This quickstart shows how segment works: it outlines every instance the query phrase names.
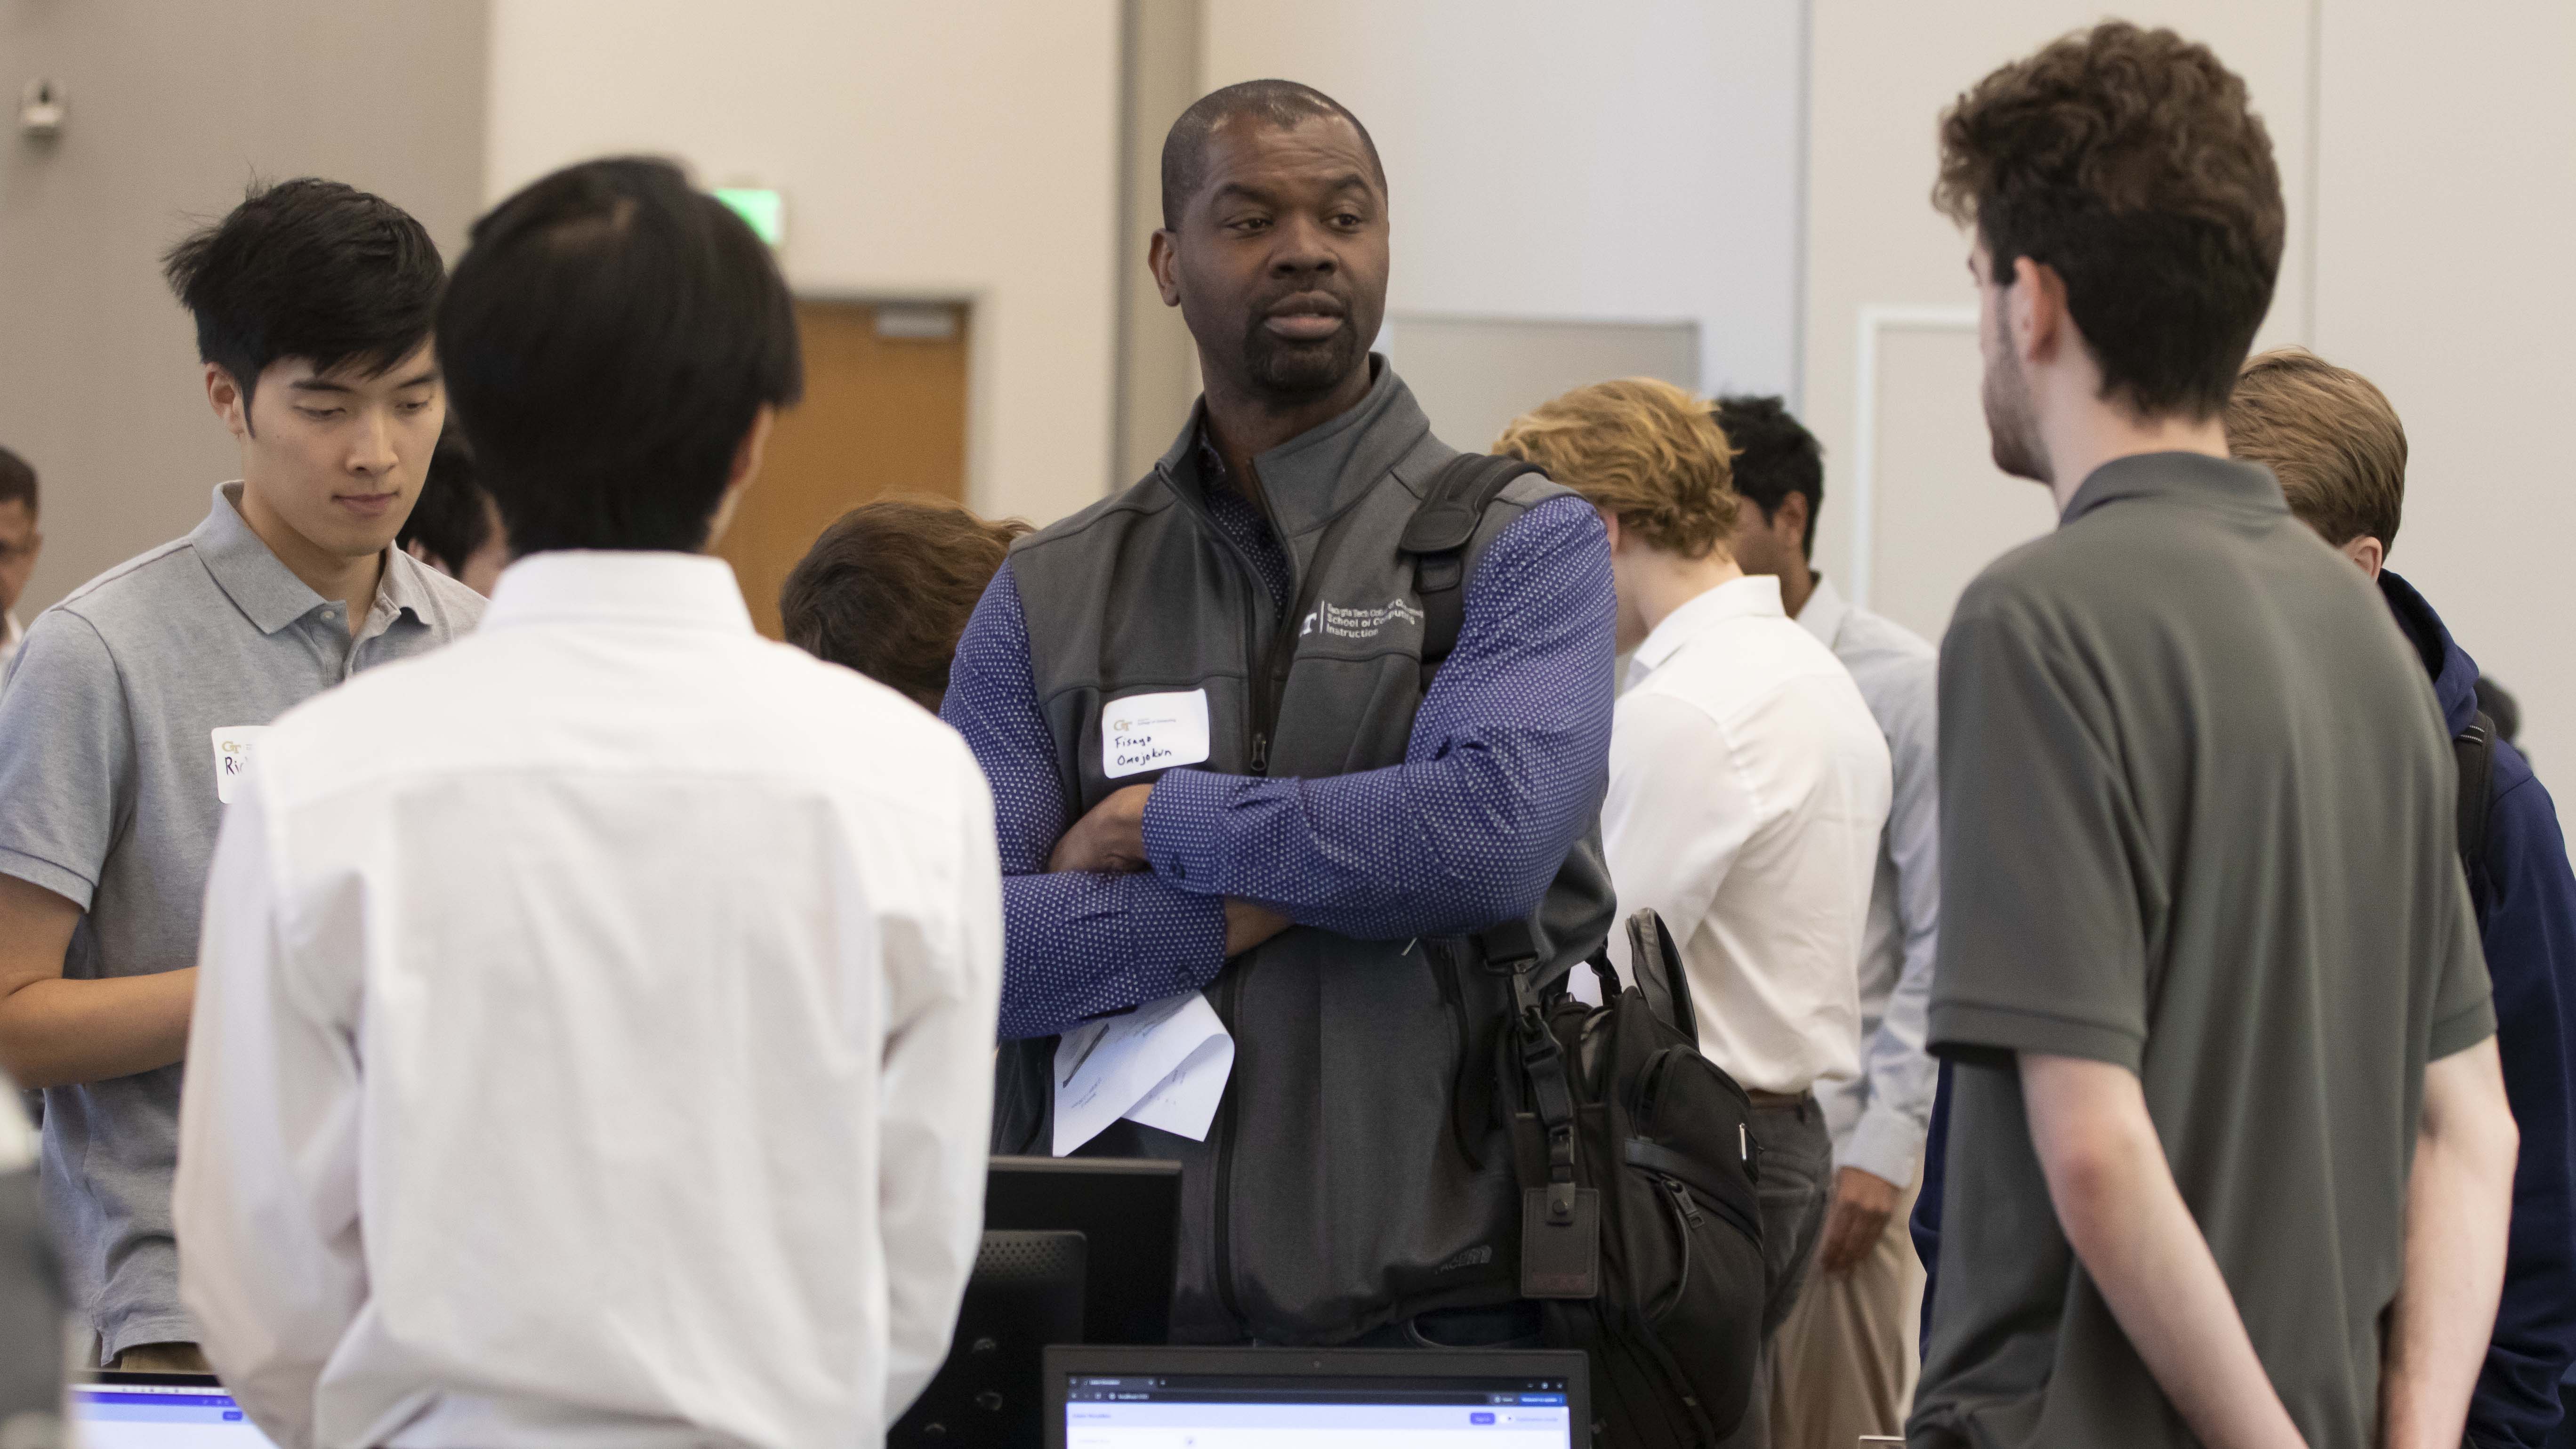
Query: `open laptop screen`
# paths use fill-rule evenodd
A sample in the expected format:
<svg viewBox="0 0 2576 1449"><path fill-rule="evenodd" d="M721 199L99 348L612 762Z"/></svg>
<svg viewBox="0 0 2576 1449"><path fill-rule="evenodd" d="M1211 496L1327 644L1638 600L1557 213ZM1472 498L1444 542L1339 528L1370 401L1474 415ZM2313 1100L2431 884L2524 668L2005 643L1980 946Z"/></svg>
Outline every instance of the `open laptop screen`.
<svg viewBox="0 0 2576 1449"><path fill-rule="evenodd" d="M69 1388L69 1405L80 1449L271 1449L272 1442L250 1423L246 1415L212 1378L196 1379L175 1375L155 1375L76 1382Z"/></svg>
<svg viewBox="0 0 2576 1449"><path fill-rule="evenodd" d="M1573 1444L1569 1384L1563 1377L1495 1377L1161 1372L1124 1374L1074 1373L1064 1383L1066 1449L1161 1449L1186 1444L1198 1449L1271 1449L1290 1444L1318 1449L1569 1449Z"/></svg>

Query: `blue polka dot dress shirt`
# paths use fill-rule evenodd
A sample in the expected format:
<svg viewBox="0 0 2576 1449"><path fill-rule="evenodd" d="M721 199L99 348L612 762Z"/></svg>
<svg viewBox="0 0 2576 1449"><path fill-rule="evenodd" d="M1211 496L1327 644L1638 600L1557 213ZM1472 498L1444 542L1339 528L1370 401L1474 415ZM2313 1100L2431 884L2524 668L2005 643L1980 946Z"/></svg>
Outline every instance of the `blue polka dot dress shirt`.
<svg viewBox="0 0 2576 1449"><path fill-rule="evenodd" d="M1237 776L1184 768L1163 774L1149 800L1143 827L1151 870L1132 874L1047 873L1048 855L1077 817L1056 771L1054 747L1035 696L1022 603L1007 563L984 594L962 638L941 714L963 734L987 773L995 799L1004 883L1006 965L999 1034L1006 1039L1040 1036L1209 983L1224 963L1224 898L1255 900L1307 925L1358 938L1389 939L1470 932L1532 911L1596 810L1606 776L1612 710L1615 601L1604 526L1583 500L1560 496L1531 509L1498 536L1467 583L1460 640L1418 711L1403 764L1317 780ZM1291 565L1264 516L1231 489L1208 490L1215 524L1241 545L1279 608L1289 596Z"/></svg>

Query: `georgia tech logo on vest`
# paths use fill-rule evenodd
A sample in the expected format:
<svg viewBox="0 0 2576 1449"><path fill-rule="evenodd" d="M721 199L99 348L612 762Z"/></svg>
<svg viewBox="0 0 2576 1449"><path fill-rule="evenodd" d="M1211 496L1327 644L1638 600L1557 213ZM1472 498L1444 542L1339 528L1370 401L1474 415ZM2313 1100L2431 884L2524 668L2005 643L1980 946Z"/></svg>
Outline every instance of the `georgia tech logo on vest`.
<svg viewBox="0 0 2576 1449"><path fill-rule="evenodd" d="M1421 609L1398 597L1381 606L1352 608L1322 602L1304 618L1299 637L1320 633L1330 638L1358 640L1374 639L1390 624L1402 622L1420 626L1425 617Z"/></svg>

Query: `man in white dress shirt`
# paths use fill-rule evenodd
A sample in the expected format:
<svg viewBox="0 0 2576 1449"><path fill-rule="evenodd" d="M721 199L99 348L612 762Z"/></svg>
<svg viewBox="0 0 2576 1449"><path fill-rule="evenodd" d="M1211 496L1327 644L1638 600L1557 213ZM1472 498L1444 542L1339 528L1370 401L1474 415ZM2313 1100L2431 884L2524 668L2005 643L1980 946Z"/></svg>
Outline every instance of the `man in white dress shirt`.
<svg viewBox="0 0 2576 1449"><path fill-rule="evenodd" d="M1634 378L1574 390L1514 422L1496 449L1528 459L1593 503L1610 531L1621 649L1633 653L1616 713L1602 832L1622 914L1653 907L1680 943L1697 1007L1702 1050L1751 1093L1763 1152L1759 1190L1771 1290L1765 1327L1775 1329L1799 1294L1825 1218L1832 1147L1813 1085L1859 1070L1858 960L1891 789L1888 748L1847 670L1783 610L1778 578L1747 576L1727 546L1738 513L1728 442L1704 402L1669 384ZM1764 1395L1730 1444L1769 1444ZM1624 968L1624 936L1613 933L1613 959Z"/></svg>
<svg viewBox="0 0 2576 1449"><path fill-rule="evenodd" d="M1810 564L1823 479L1821 446L1776 397L1721 398L1715 416L1735 449L1733 486L1744 501L1731 544L1747 573L1777 575L1784 608L1848 668L1888 744L1893 764L1894 799L1880 848L1860 962L1861 1071L1817 1084L1835 1150L1834 1188L1815 1268L1778 1337L1772 1409L1775 1443L1782 1449L1850 1449L1859 1435L1901 1436L1919 1359L1915 1342L1924 1273L1907 1233L1938 1068L1924 1046L1938 916L1937 651L1905 628L1847 600Z"/></svg>
<svg viewBox="0 0 2576 1449"><path fill-rule="evenodd" d="M802 384L792 306L773 262L749 229L664 162L589 162L534 183L478 222L437 317L441 361L517 553L472 639L375 672L281 717L229 811L212 874L182 1120L176 1208L183 1294L212 1362L261 1428L284 1446L871 1444L938 1368L977 1247L1001 945L991 799L963 742L914 704L854 674L757 637L728 567L704 555L755 472L774 416Z"/></svg>

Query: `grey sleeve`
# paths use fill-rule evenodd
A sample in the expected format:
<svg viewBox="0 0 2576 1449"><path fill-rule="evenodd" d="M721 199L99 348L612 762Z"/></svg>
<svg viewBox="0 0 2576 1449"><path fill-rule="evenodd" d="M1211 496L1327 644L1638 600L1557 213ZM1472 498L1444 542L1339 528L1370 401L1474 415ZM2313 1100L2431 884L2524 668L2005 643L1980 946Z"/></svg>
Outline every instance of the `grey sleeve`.
<svg viewBox="0 0 2576 1449"><path fill-rule="evenodd" d="M58 608L43 613L26 633L6 694L0 696L0 808L0 871L51 891L87 910L119 827L131 814L135 772L133 735L121 678L106 644L87 620Z"/></svg>
<svg viewBox="0 0 2576 1449"><path fill-rule="evenodd" d="M2146 857L2138 818L2116 759L2103 742L2114 737L2108 706L2083 671L2053 654L2029 622L1998 609L1965 612L1944 642L1939 677L1941 884L1937 957L1929 1033L1934 1050L2035 1052L2098 1060L2138 1069L2146 1035L2146 961L2138 862Z"/></svg>

